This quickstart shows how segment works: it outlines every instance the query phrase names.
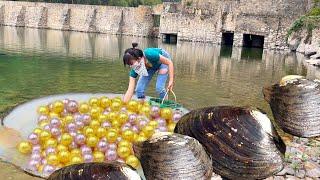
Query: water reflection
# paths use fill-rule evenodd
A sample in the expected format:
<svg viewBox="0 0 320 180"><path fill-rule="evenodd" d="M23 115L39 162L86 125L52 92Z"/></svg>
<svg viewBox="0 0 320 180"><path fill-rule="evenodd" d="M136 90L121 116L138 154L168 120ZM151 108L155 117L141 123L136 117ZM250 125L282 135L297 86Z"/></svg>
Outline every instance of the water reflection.
<svg viewBox="0 0 320 180"><path fill-rule="evenodd" d="M263 86L279 81L283 75L296 74L305 75L309 78L320 78L320 72L314 67L304 65L302 56L290 53L283 53L259 49L238 48L225 46L219 46L201 43L179 42L175 45L162 43L161 40L129 36L121 36L64 31L32 29L9 27L0 27L0 53L8 54L0 57L0 86L4 87L0 93L0 113L3 108L20 102L19 96L29 99L43 95L71 92L104 92L125 93L128 79L127 69L123 68L121 57L125 49L131 47L131 42L138 42L140 48L153 47L160 47L165 49L172 55L175 66L175 89L179 101L190 109L212 105L249 105L259 107L270 112L269 107L263 99L261 90ZM153 82L148 91L148 95L155 95ZM24 63L20 60L31 60Z"/></svg>

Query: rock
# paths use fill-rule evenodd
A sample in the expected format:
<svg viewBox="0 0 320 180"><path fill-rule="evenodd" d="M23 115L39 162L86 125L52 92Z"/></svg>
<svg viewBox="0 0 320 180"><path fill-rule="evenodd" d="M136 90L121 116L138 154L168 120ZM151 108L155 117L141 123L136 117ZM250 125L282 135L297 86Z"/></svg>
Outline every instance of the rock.
<svg viewBox="0 0 320 180"><path fill-rule="evenodd" d="M304 43L300 43L296 51L304 54L305 52L305 44Z"/></svg>
<svg viewBox="0 0 320 180"><path fill-rule="evenodd" d="M305 61L311 65L320 66L320 59L309 59L311 60L307 60Z"/></svg>
<svg viewBox="0 0 320 180"><path fill-rule="evenodd" d="M304 178L306 174L306 171L304 170L298 170L297 172L296 170L295 176L300 178Z"/></svg>
<svg viewBox="0 0 320 180"><path fill-rule="evenodd" d="M304 167L306 171L306 176L313 178L317 178L320 177L320 165L314 162L310 161L309 161L305 163L304 166Z"/></svg>
<svg viewBox="0 0 320 180"><path fill-rule="evenodd" d="M300 179L294 176L288 175L286 175L286 179L289 180L300 180Z"/></svg>
<svg viewBox="0 0 320 180"><path fill-rule="evenodd" d="M312 59L320 59L320 53L316 53L318 54L315 54L309 57Z"/></svg>
<svg viewBox="0 0 320 180"><path fill-rule="evenodd" d="M221 176L214 173L213 172L211 179L209 180L222 180L222 177Z"/></svg>
<svg viewBox="0 0 320 180"><path fill-rule="evenodd" d="M305 46L305 50L304 54L309 57L317 53L317 46L314 44L306 44Z"/></svg>
<svg viewBox="0 0 320 180"><path fill-rule="evenodd" d="M274 180L284 180L286 179L282 176L274 176Z"/></svg>
<svg viewBox="0 0 320 180"><path fill-rule="evenodd" d="M263 180L273 180L275 179L271 176L272 177L269 177Z"/></svg>
<svg viewBox="0 0 320 180"><path fill-rule="evenodd" d="M279 176L282 176L286 174L287 172L287 168L286 167L284 168L279 172L275 175Z"/></svg>
<svg viewBox="0 0 320 180"><path fill-rule="evenodd" d="M286 174L290 175L294 175L295 173L294 169L290 167L285 167L286 171Z"/></svg>
<svg viewBox="0 0 320 180"><path fill-rule="evenodd" d="M292 36L292 37L290 36L288 40L288 45L291 51L296 51L301 41L301 38L300 37L296 37Z"/></svg>

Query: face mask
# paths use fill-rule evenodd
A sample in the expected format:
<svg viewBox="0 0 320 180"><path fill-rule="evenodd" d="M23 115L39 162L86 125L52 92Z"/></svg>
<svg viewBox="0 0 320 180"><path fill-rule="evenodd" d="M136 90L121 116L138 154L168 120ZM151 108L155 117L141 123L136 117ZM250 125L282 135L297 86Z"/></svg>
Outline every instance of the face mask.
<svg viewBox="0 0 320 180"><path fill-rule="evenodd" d="M131 66L131 67L135 72L141 76L148 76L148 73L143 59L141 59L138 63L138 61Z"/></svg>

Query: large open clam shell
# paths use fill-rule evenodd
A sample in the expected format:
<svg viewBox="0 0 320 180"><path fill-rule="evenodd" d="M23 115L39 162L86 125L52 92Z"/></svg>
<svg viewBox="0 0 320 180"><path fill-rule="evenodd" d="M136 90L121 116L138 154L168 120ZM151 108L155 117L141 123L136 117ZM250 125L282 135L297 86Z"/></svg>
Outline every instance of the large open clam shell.
<svg viewBox="0 0 320 180"><path fill-rule="evenodd" d="M223 106L218 107L211 107L194 110L183 116L181 120L176 124L175 132L196 138L205 148L212 158L213 171L218 174L229 179L258 179L265 178L283 169L283 155L285 151L285 145L274 129L272 124L267 116L256 109L239 107Z"/></svg>
<svg viewBox="0 0 320 180"><path fill-rule="evenodd" d="M135 145L134 148L135 153L140 160L143 169L145 174L146 179L151 180L159 179L192 180L210 179L212 175L212 168L211 161L209 157L200 143L194 138L178 134L166 133L160 133L154 135L151 139L141 143Z"/></svg>
<svg viewBox="0 0 320 180"><path fill-rule="evenodd" d="M65 167L58 170L53 173L49 176L48 180L102 180L100 179L107 180L139 180L141 179L139 175L129 166L123 163L118 162L104 163L100 163L94 162L96 163L87 163L77 164Z"/></svg>
<svg viewBox="0 0 320 180"><path fill-rule="evenodd" d="M312 81L298 76L285 76L278 85L276 84L263 88L263 92L266 101L270 104L275 120L285 132L289 133L296 136L303 137L314 137L320 135L320 82L317 80Z"/></svg>

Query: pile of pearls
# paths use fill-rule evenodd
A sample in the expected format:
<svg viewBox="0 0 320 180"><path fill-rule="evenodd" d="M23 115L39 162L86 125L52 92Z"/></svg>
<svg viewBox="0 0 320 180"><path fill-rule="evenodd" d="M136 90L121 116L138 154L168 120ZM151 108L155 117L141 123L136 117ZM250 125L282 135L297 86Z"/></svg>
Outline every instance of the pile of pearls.
<svg viewBox="0 0 320 180"><path fill-rule="evenodd" d="M176 111L170 108L161 108L158 106L150 106L149 103L132 100L127 103L123 103L120 97L111 99L107 97L101 97L99 98L92 98L87 102L83 102L79 103L75 100L65 99L61 101L56 101L47 105L39 107L37 111L39 115L38 120L38 125L28 137L28 141L19 142L18 147L19 152L26 154L31 154L28 168L32 171L48 175L58 169L68 165L86 162L102 162L115 161L124 162L135 168L139 167L140 163L134 154L132 146L135 143L144 141L151 137L155 132L173 132L176 124L180 119L182 115L180 111Z"/></svg>

